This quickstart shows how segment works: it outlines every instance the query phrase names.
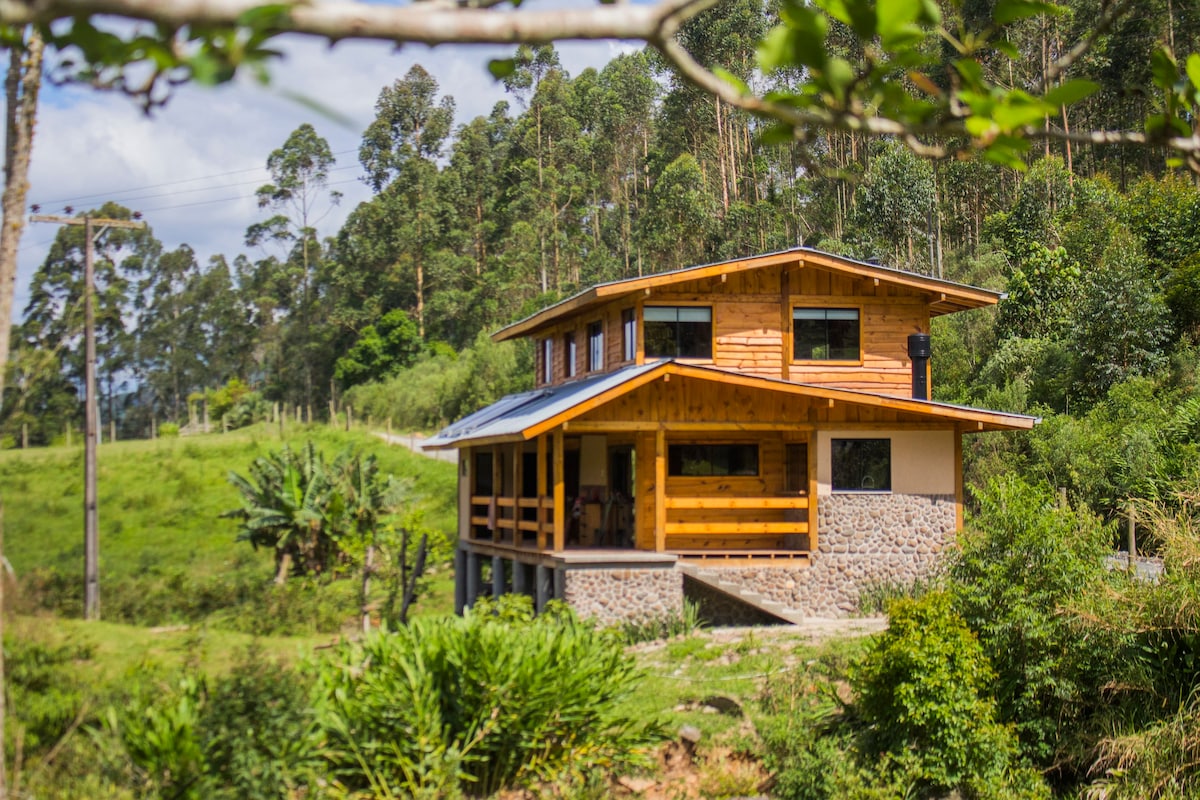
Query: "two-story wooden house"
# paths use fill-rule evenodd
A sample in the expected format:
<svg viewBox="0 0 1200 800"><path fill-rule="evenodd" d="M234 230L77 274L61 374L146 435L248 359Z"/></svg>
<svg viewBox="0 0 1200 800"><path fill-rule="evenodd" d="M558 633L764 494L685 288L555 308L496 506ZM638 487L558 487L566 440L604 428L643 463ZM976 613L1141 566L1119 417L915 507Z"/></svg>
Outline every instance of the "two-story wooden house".
<svg viewBox="0 0 1200 800"><path fill-rule="evenodd" d="M458 607L469 606L481 591L531 593L540 607L549 597L564 598L583 615L610 620L678 609L686 588L712 608L748 606L781 618L849 613L865 585L909 582L926 574L962 523L961 437L968 432L1029 429L1036 419L928 401L930 318L991 305L1002 297L993 292L800 248L781 252L598 285L500 330L494 339L533 338L536 346L536 387L480 410L440 432L426 447L459 449Z"/></svg>

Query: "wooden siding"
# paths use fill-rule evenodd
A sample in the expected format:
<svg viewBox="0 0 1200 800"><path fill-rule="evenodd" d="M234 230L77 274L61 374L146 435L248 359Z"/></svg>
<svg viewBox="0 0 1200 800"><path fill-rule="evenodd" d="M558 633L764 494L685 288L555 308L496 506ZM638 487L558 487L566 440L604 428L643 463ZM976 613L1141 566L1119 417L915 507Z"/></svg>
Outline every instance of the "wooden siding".
<svg viewBox="0 0 1200 800"><path fill-rule="evenodd" d="M592 311L540 332L536 338L537 348L537 368L536 385L544 386L541 343L548 336L553 343L553 380L550 385L557 385L592 375L611 372L635 362L622 359L623 352L621 312L625 309L635 307L633 300L626 298L608 304L600 309ZM603 322L604 340L604 363L600 371L588 372L589 345L587 327L597 321ZM567 336L574 336L576 343L576 359L574 376L568 376L566 372L566 353L565 340Z"/></svg>

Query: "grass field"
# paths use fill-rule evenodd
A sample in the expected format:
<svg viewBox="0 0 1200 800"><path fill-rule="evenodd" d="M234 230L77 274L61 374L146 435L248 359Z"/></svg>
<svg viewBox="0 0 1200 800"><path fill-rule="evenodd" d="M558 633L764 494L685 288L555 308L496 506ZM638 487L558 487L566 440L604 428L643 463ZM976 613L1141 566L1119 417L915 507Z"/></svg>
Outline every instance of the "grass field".
<svg viewBox="0 0 1200 800"><path fill-rule="evenodd" d="M246 592L271 576L271 553L253 551L248 544L236 542L236 523L220 515L238 505L238 495L226 478L231 470L245 474L253 459L278 449L282 445L274 428L262 425L227 434L104 444L98 450L102 608L112 609L117 618L149 624L194 620L222 600L213 594ZM28 611L44 606L69 615L77 613L76 588L81 585L83 566L82 447L56 447L0 453L0 494L4 501L5 552L27 595L16 606ZM413 477L424 524L451 536L456 516L454 467L387 444L366 432L344 432L317 425L291 428L287 443L295 449L311 438L330 457L348 447L377 456L382 473ZM353 593L348 586L325 586L326 594Z"/></svg>

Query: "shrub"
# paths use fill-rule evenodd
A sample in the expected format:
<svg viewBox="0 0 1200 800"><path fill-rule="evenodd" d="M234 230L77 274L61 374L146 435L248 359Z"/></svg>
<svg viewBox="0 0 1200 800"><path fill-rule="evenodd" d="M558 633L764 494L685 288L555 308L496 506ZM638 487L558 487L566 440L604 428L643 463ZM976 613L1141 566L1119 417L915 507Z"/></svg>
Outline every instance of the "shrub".
<svg viewBox="0 0 1200 800"><path fill-rule="evenodd" d="M615 626L616 633L626 645L634 644L672 638L676 636L687 636L702 629L704 625L701 619L698 604L685 599L681 610L624 621Z"/></svg>
<svg viewBox="0 0 1200 800"><path fill-rule="evenodd" d="M164 422L157 427L157 435L161 438L174 438L179 436L180 431L180 427L177 423L169 422Z"/></svg>
<svg viewBox="0 0 1200 800"><path fill-rule="evenodd" d="M867 761L881 759L884 773L926 796L964 789L970 796L1004 798L1042 794L1032 776L1014 768L1018 745L1012 729L998 723L996 705L986 691L996 676L975 637L953 610L950 596L936 591L918 600L898 600L889 608L890 626L873 641L865 657L851 670L851 684L857 695L855 707L864 726L860 746Z"/></svg>
<svg viewBox="0 0 1200 800"><path fill-rule="evenodd" d="M645 749L660 738L656 725L622 715L617 703L634 689L641 676L615 639L572 618L552 614L531 621L510 621L475 608L462 618L421 619L394 633L370 636L359 645L345 645L321 670L324 723L333 736L335 774L349 791L369 790L378 795L446 796L468 790L473 795L487 795L504 787L563 777L579 778L599 768L641 760ZM517 620L525 614L508 609Z"/></svg>

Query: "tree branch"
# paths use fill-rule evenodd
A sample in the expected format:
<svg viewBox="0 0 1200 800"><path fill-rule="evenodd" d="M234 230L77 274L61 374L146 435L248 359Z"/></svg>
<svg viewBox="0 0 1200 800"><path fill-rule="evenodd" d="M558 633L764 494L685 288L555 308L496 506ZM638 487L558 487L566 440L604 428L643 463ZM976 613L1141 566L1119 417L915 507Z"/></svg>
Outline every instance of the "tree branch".
<svg viewBox="0 0 1200 800"><path fill-rule="evenodd" d="M717 0L662 0L651 5L615 4L576 9L492 11L485 7L454 8L440 3L420 2L401 7L372 5L356 0L344 3L296 2L290 7L287 31L334 40L351 39L425 43L542 43L554 40L629 39L647 41L665 31L673 33L680 23L716 4ZM175 27L194 25L235 26L243 13L264 5L265 0L0 0L0 25L46 24L62 18L110 15Z"/></svg>

